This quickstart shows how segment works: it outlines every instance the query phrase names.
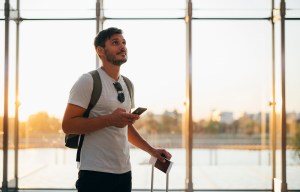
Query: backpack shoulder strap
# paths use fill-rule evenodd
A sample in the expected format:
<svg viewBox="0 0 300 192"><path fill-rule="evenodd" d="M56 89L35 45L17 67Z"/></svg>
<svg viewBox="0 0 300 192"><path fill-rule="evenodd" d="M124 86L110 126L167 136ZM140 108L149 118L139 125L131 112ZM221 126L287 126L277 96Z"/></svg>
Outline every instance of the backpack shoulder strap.
<svg viewBox="0 0 300 192"><path fill-rule="evenodd" d="M134 101L134 87L131 81L126 77L122 75L123 79L124 80L127 87L128 88L131 100L131 106L135 106Z"/></svg>
<svg viewBox="0 0 300 192"><path fill-rule="evenodd" d="M100 76L98 71L96 70L94 70L89 72L92 76L93 80L93 90L91 96L90 102L87 109L84 114L84 117L88 117L91 110L96 104L99 99L101 95L102 89L102 85Z"/></svg>
<svg viewBox="0 0 300 192"><path fill-rule="evenodd" d="M83 116L87 118L89 117L89 114L92 108L95 106L99 99L101 95L102 89L102 84L100 76L98 71L96 70L94 70L89 72L92 75L93 79L93 90L91 96L90 102L87 109L86 109ZM79 162L80 160L80 155L83 142L84 138L84 137L83 133L79 138L79 142L77 150L76 161Z"/></svg>

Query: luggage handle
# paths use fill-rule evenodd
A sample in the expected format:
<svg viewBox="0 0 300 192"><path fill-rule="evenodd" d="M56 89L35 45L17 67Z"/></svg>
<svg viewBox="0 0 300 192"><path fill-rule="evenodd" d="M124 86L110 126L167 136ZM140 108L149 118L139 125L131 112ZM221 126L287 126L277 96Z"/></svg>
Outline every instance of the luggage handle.
<svg viewBox="0 0 300 192"><path fill-rule="evenodd" d="M154 164L152 164L151 177L151 192L153 192L153 188L154 178ZM166 173L166 192L168 192L169 178L169 173Z"/></svg>

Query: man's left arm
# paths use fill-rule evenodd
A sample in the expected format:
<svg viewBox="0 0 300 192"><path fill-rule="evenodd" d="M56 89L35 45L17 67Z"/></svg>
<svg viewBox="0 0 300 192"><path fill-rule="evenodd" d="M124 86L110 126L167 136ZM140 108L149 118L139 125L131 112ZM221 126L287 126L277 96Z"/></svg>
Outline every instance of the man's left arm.
<svg viewBox="0 0 300 192"><path fill-rule="evenodd" d="M142 138L142 137L134 127L132 124L129 124L128 127L128 141L137 147L147 152L152 156L156 157L157 158L161 161L164 162L164 158L161 156L163 155L168 159L170 159L172 156L167 150L163 149L156 149L151 146L147 141Z"/></svg>

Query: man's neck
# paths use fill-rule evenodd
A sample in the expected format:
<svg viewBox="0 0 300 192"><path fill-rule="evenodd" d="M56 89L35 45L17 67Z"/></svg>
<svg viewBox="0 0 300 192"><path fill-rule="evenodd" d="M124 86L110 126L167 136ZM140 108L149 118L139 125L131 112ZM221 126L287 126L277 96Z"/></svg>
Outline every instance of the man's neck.
<svg viewBox="0 0 300 192"><path fill-rule="evenodd" d="M120 66L112 65L108 66L102 66L101 69L105 72L112 78L117 81L119 77L120 71Z"/></svg>

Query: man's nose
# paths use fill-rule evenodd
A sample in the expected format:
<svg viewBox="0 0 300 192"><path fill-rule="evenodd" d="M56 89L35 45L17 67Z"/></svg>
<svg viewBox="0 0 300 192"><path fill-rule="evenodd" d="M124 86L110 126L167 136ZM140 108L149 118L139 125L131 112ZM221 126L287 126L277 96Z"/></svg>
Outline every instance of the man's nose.
<svg viewBox="0 0 300 192"><path fill-rule="evenodd" d="M126 51L127 49L125 45L121 45L120 50L122 51Z"/></svg>

